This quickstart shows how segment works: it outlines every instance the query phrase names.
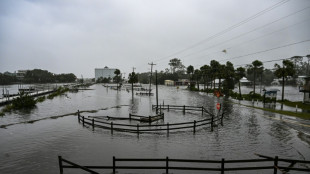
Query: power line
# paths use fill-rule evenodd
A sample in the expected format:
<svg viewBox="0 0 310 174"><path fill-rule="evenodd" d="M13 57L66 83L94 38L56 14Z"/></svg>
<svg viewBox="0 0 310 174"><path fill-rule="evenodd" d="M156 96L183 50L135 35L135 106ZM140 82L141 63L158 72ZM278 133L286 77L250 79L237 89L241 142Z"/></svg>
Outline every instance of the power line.
<svg viewBox="0 0 310 174"><path fill-rule="evenodd" d="M231 26L224 30L205 39L190 46L186 48L176 52L168 56L166 56L157 60L156 61L156 62L164 59L169 58L174 55L178 54L193 48L199 45L200 45L205 42L220 36L242 25L264 14L286 3L291 0L284 0L275 4L268 8L263 10L248 18L236 24Z"/></svg>
<svg viewBox="0 0 310 174"><path fill-rule="evenodd" d="M289 17L297 14L305 10L310 8L310 7L305 7L307 8L304 8L300 10L285 16L278 19L262 26L256 28L250 31L239 35L232 38L228 40L226 40L215 45L211 46L207 48L202 49L194 53L183 56L181 57L187 57L193 55L194 55L201 52L215 47L226 43L241 37L251 33L255 31L263 28L269 25L273 24L282 20ZM231 48L226 48L228 49L232 48L230 47ZM308 18L307 20L309 20Z"/></svg>
<svg viewBox="0 0 310 174"><path fill-rule="evenodd" d="M266 52L282 48L298 44L306 42L309 42L310 40L310 39L309 39L302 41L298 42L285 45L269 49L265 50L252 53L244 55L231 58L220 60L219 62L230 60L244 57L257 54Z"/></svg>
<svg viewBox="0 0 310 174"><path fill-rule="evenodd" d="M297 23L295 23L284 28L282 28L280 29L266 34L250 40L246 41L234 46L227 48L225 49L227 50L237 46L243 45L243 44L251 42L255 40L260 39L267 36L278 32L289 28L300 24L310 20L310 18L308 18L306 19L301 21ZM213 54L223 52L221 51L215 51L211 53L203 56L204 57L205 57L209 56ZM199 58L203 57L201 56L202 57L197 57ZM200 65L195 65L198 66Z"/></svg>

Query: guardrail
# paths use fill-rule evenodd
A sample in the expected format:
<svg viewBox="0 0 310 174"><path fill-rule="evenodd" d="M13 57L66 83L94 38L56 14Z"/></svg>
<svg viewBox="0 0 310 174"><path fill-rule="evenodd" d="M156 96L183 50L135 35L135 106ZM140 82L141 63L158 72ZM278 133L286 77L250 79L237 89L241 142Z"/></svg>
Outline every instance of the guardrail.
<svg viewBox="0 0 310 174"><path fill-rule="evenodd" d="M271 170L275 174L279 171L282 173L285 173L289 171L303 171L310 172L309 168L294 167L295 164L299 163L306 164L310 164L310 161L289 159L282 159L277 157L279 156L272 157L261 155L257 156L264 158L262 159L232 160L226 160L223 158L220 160L207 160L185 159L175 159L167 157L165 158L117 158L113 156L112 166L82 166L67 160L58 155L60 174L63 174L65 168L69 168L74 169L78 168L87 172L95 174L100 174L94 170L103 169L112 169L113 173L115 173L119 170L123 170L144 169L165 170L165 173L168 174L172 170L200 171L218 171L222 174L226 171L236 171L267 170ZM285 163L289 163L291 164L287 167L279 165L279 162ZM117 164L118 163L126 162L129 164L125 165ZM201 167L193 167L198 164L204 165ZM145 165L144 163L152 163L153 165ZM228 163L230 167L225 167ZM205 166L208 165L213 165L213 166ZM269 162L271 164L265 164ZM66 163L70 165L62 164ZM129 163L134 163L130 165ZM156 163L157 165L153 164ZM244 165L246 166L239 166Z"/></svg>

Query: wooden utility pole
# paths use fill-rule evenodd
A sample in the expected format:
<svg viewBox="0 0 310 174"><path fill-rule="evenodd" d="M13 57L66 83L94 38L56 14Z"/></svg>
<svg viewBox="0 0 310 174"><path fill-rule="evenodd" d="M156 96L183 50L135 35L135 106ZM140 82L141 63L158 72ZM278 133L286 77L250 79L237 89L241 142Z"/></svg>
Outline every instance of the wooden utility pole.
<svg viewBox="0 0 310 174"><path fill-rule="evenodd" d="M158 86L157 73L157 69L155 73L156 79L156 114L158 114Z"/></svg>
<svg viewBox="0 0 310 174"><path fill-rule="evenodd" d="M133 83L133 79L132 82L132 101L134 97L134 90ZM132 76L133 78L134 71L136 68L135 67L131 67L133 68Z"/></svg>
<svg viewBox="0 0 310 174"><path fill-rule="evenodd" d="M150 78L149 91L149 97L151 92L152 76L152 73L153 65L157 65L155 64L152 62L153 63L149 63L147 64L151 65L151 71Z"/></svg>

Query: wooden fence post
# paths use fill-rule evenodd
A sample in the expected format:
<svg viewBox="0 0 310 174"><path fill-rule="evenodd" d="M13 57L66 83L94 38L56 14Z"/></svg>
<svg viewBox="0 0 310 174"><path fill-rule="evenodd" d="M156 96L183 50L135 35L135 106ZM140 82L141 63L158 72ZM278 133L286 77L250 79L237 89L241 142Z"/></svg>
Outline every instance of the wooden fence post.
<svg viewBox="0 0 310 174"><path fill-rule="evenodd" d="M94 125L95 127L94 122L94 117L92 120L92 127L94 131Z"/></svg>
<svg viewBox="0 0 310 174"><path fill-rule="evenodd" d="M80 113L78 109L77 113L78 117L78 121L80 124Z"/></svg>
<svg viewBox="0 0 310 174"><path fill-rule="evenodd" d="M111 122L111 134L113 134L113 122Z"/></svg>
<svg viewBox="0 0 310 174"><path fill-rule="evenodd" d="M82 117L83 127L84 125L84 116L82 116Z"/></svg>
<svg viewBox="0 0 310 174"><path fill-rule="evenodd" d="M224 158L222 158L221 165L221 174L224 174L224 166L225 162Z"/></svg>
<svg viewBox="0 0 310 174"><path fill-rule="evenodd" d="M160 107L160 115L162 113L161 110L161 104Z"/></svg>
<svg viewBox="0 0 310 174"><path fill-rule="evenodd" d="M223 127L223 121L224 113L222 113L221 120L221 124Z"/></svg>
<svg viewBox="0 0 310 174"><path fill-rule="evenodd" d="M278 156L275 156L274 161L274 174L277 174L277 170L278 166L277 168L278 164Z"/></svg>
<svg viewBox="0 0 310 174"><path fill-rule="evenodd" d="M169 104L168 106L168 112L169 110Z"/></svg>
<svg viewBox="0 0 310 174"><path fill-rule="evenodd" d="M139 136L139 124L137 124L137 133Z"/></svg>
<svg viewBox="0 0 310 174"><path fill-rule="evenodd" d="M183 114L185 114L185 104L183 107Z"/></svg>
<svg viewBox="0 0 310 174"><path fill-rule="evenodd" d="M62 157L60 156L58 156L59 164L60 174L63 174L63 170L62 161Z"/></svg>
<svg viewBox="0 0 310 174"><path fill-rule="evenodd" d="M129 114L129 119L131 122L131 116L132 116L130 112Z"/></svg>
<svg viewBox="0 0 310 174"><path fill-rule="evenodd" d="M211 123L211 131L213 131L213 124L214 116L212 114Z"/></svg>
<svg viewBox="0 0 310 174"><path fill-rule="evenodd" d="M193 129L194 135L196 131L196 120L194 120L194 124Z"/></svg>
<svg viewBox="0 0 310 174"><path fill-rule="evenodd" d="M169 136L169 123L167 123L167 136Z"/></svg>
<svg viewBox="0 0 310 174"><path fill-rule="evenodd" d="M169 159L170 158L166 157L166 174L168 174L169 170Z"/></svg>
<svg viewBox="0 0 310 174"><path fill-rule="evenodd" d="M149 125L151 125L151 116L149 116Z"/></svg>
<svg viewBox="0 0 310 174"><path fill-rule="evenodd" d="M113 173L115 174L116 172L116 165L115 162L116 164L115 160L115 156L113 156Z"/></svg>
<svg viewBox="0 0 310 174"><path fill-rule="evenodd" d="M204 111L203 106L201 108L202 114L203 116Z"/></svg>

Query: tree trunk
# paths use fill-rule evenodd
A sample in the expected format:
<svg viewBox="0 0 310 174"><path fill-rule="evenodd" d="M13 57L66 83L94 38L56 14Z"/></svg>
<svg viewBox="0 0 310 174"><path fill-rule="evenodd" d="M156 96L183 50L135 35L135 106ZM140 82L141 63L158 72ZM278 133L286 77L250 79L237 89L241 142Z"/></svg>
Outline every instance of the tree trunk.
<svg viewBox="0 0 310 174"><path fill-rule="evenodd" d="M254 70L254 85L253 94L255 94L255 90L256 82L256 70Z"/></svg>
<svg viewBox="0 0 310 174"><path fill-rule="evenodd" d="M196 82L197 80L197 84L198 92L200 90L199 87L199 82L197 77Z"/></svg>
<svg viewBox="0 0 310 174"><path fill-rule="evenodd" d="M242 97L241 90L240 79L239 81L239 94L240 100Z"/></svg>
<svg viewBox="0 0 310 174"><path fill-rule="evenodd" d="M282 81L282 103L284 100L284 82L285 84L284 80L284 76L283 74Z"/></svg>

